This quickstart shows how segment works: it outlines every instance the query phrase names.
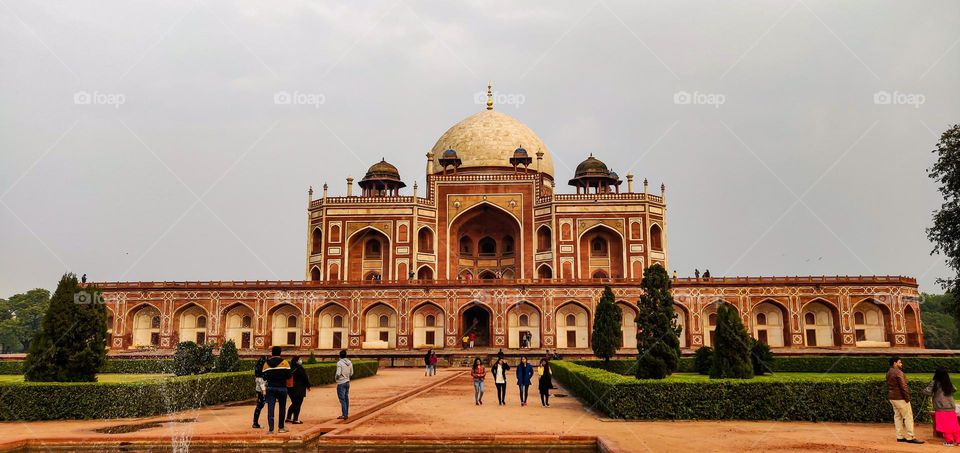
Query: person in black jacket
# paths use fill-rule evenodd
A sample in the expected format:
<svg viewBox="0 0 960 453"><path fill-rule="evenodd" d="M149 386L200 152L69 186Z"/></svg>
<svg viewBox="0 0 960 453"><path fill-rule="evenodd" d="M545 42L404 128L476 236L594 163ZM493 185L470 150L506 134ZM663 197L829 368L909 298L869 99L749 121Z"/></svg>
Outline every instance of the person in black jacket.
<svg viewBox="0 0 960 453"><path fill-rule="evenodd" d="M293 356L291 360L291 369L293 386L288 388L288 394L291 400L291 404L287 413L287 417L286 421L295 424L303 424L299 419L302 404L304 399L311 386L308 376L303 366L302 359L298 356Z"/></svg>
<svg viewBox="0 0 960 453"><path fill-rule="evenodd" d="M266 382L266 397L268 408L268 434L274 434L274 408L275 402L278 406L278 424L279 432L283 433L287 432L284 423L285 419L287 392L286 382L291 376L291 370L288 361L281 357L282 349L278 346L274 346L271 350L272 356L267 360L263 370L263 377Z"/></svg>
<svg viewBox="0 0 960 453"><path fill-rule="evenodd" d="M259 417L262 410L266 403L265 397L266 393L266 383L263 377L263 369L266 363L267 357L265 356L261 356L256 363L254 370L255 380L255 389L257 396L257 402L253 417L253 428L258 429L262 427L259 424Z"/></svg>
<svg viewBox="0 0 960 453"><path fill-rule="evenodd" d="M552 373L550 367L550 361L541 358L540 367L542 370L538 385L542 406L546 407L550 407L549 402L549 391L554 388L552 382Z"/></svg>

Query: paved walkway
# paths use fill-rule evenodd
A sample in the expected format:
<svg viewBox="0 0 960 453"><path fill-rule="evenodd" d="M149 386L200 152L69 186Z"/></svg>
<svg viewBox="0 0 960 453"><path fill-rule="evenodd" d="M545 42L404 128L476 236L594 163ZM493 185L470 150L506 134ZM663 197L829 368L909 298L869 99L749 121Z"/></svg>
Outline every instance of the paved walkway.
<svg viewBox="0 0 960 453"><path fill-rule="evenodd" d="M47 447L77 445L111 447L123 445L146 447L254 446L298 448L319 439L319 450L338 444L349 445L380 440L414 445L433 444L442 449L452 442L497 440L538 445L593 442L598 438L613 451L695 452L732 451L750 452L837 451L842 452L931 451L943 448L932 437L929 424L916 427L919 437L931 443L921 446L894 443L892 424L866 424L718 421L635 422L607 420L585 409L575 398L552 396L550 408L541 407L535 387L530 391L529 406L521 408L513 379L508 385L508 406L498 406L493 381L489 379L483 406L474 406L472 382L466 369L441 369L436 377L424 377L422 369L385 368L377 376L354 381L351 390L352 401L351 420L345 424L335 419L340 411L333 385L313 389L305 401L301 425L290 425L291 433L271 436L251 428L252 403L227 405L144 419L0 423L0 450L21 446ZM109 434L96 429L156 424L133 432ZM261 425L266 425L265 412L261 417Z"/></svg>

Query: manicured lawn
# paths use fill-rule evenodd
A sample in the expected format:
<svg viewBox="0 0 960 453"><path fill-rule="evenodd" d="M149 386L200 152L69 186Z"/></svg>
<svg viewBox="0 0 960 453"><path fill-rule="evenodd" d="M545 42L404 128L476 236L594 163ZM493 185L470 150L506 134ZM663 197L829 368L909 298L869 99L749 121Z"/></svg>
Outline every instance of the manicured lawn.
<svg viewBox="0 0 960 453"><path fill-rule="evenodd" d="M161 379L173 376L172 375L162 374L101 374L97 376L99 382L108 383L119 383L145 381ZM18 382L23 382L23 375L0 375L0 384Z"/></svg>

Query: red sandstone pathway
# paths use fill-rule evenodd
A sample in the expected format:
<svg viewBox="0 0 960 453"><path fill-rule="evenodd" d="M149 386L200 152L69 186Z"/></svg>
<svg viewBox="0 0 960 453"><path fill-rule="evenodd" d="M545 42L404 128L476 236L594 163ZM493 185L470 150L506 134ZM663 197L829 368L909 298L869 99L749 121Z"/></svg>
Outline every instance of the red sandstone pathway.
<svg viewBox="0 0 960 453"><path fill-rule="evenodd" d="M254 402L237 403L181 412L165 416L131 419L24 422L0 422L0 451L22 445L28 441L32 445L54 445L74 442L88 444L116 445L122 442L140 442L151 445L183 446L208 441L244 444L258 443L275 444L299 440L313 433L328 431L343 424L335 418L341 413L334 384L313 388L306 397L301 413L302 425L287 424L290 433L267 436L267 406L263 410L260 417L261 430L251 429ZM356 380L351 382L351 420L377 408L390 398L396 398L412 390L432 385L461 372L441 369L435 377L425 377L422 369L381 368L376 376ZM133 432L113 434L95 432L99 429L127 425L137 425L156 421L158 425Z"/></svg>
<svg viewBox="0 0 960 453"><path fill-rule="evenodd" d="M32 447L68 447L72 445L115 447L127 442L140 447L157 446L161 448L208 445L225 446L296 446L305 440L319 437L321 452L325 445L371 442L379 439L410 444L437 444L440 448L462 438L484 441L494 439L545 445L565 441L581 442L599 437L612 451L641 452L709 452L720 451L765 452L836 451L841 452L932 451L944 449L931 435L929 425L919 425L916 432L929 444L920 446L893 443L893 426L884 424L712 421L644 422L610 421L588 411L574 398L553 396L550 409L541 407L536 389L531 389L528 407L520 407L516 387L512 381L508 385L508 407L497 406L495 389L490 378L483 406L474 406L472 382L465 370L441 370L436 377L424 377L422 369L384 368L378 376L353 381L351 390L352 416L349 424L338 424L334 417L340 413L333 385L314 389L307 397L303 411L304 425L291 425L289 434L266 436L265 431L250 429L252 408L250 404L221 406L144 419L0 423L0 450L21 446L28 441ZM160 421L160 426L122 434L96 433L95 429ZM266 424L265 414L261 414L261 426ZM180 424L171 420L190 420Z"/></svg>
<svg viewBox="0 0 960 453"><path fill-rule="evenodd" d="M428 443L455 435L482 438L510 438L516 436L541 436L544 443L561 436L598 436L616 451L643 452L711 452L718 451L760 452L829 451L845 452L928 451L943 449L939 441L932 438L930 425L917 425L917 435L929 444L919 446L894 442L893 424L869 424L726 421L664 421L660 422L603 420L599 415L587 411L575 398L551 396L549 408L541 407L536 389L531 389L527 407L520 407L517 386L511 381L508 385L507 406L497 406L496 390L489 379L483 406L474 406L470 375L461 375L448 383L386 409L356 426L335 432L321 438L334 440L339 437L356 440L413 435ZM556 393L567 393L562 389L557 389Z"/></svg>

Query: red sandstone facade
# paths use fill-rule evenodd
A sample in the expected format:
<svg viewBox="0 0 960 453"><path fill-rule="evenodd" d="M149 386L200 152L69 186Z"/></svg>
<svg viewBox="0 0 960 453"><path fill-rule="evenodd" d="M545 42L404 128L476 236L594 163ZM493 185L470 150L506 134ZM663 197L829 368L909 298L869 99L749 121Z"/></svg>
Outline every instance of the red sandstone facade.
<svg viewBox="0 0 960 453"><path fill-rule="evenodd" d="M349 177L346 196L328 196L328 186L316 200L311 189L307 212L305 281L260 282L125 282L100 284L110 311L111 348L173 348L178 341L235 341L241 349L262 349L274 345L305 349L366 349L460 348L462 336L474 333L477 345L501 348L536 347L567 349L589 349L594 308L604 285L611 285L624 311L624 350L635 347L634 319L643 269L655 263L668 268L665 186L653 195L644 179L641 191L634 191L631 174L623 191L620 177L592 155L579 165L569 184L576 188L576 194L556 194L552 159L544 143L522 123L489 107L451 127L428 154L425 194L399 195L405 186L396 168L384 161L374 164L360 181L356 197ZM694 348L711 343L711 325L717 302L733 304L754 336L776 348L922 347L917 286L914 279L902 277L788 277L780 278L748 278L676 279L674 289L683 348Z"/></svg>

